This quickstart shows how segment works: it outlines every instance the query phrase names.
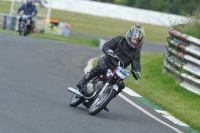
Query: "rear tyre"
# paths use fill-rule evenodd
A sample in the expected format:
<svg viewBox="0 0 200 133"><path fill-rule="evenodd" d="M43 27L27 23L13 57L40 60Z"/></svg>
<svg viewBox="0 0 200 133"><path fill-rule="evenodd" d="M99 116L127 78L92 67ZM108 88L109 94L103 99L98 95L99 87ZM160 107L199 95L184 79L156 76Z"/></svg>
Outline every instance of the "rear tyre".
<svg viewBox="0 0 200 133"><path fill-rule="evenodd" d="M74 93L70 100L69 104L71 107L75 107L82 103L84 99L81 97L79 97L76 95Z"/></svg>
<svg viewBox="0 0 200 133"><path fill-rule="evenodd" d="M89 114L93 116L95 115L105 108L107 105L113 98L116 94L116 91L114 89L110 89L110 91L108 92L104 92L101 96L97 97L90 107L89 110Z"/></svg>

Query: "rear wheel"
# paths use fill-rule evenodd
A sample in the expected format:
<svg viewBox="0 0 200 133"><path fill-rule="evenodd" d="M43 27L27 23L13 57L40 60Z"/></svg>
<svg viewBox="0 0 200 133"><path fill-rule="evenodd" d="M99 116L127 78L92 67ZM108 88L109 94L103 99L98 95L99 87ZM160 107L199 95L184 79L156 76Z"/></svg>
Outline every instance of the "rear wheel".
<svg viewBox="0 0 200 133"><path fill-rule="evenodd" d="M72 95L70 102L69 103L70 106L75 107L82 103L84 99L83 98L78 96L74 94L73 93L73 97Z"/></svg>
<svg viewBox="0 0 200 133"><path fill-rule="evenodd" d="M97 97L92 104L89 109L89 114L94 116L95 115L105 108L107 105L113 98L116 94L116 91L112 89L109 89L111 90L105 92L100 96Z"/></svg>

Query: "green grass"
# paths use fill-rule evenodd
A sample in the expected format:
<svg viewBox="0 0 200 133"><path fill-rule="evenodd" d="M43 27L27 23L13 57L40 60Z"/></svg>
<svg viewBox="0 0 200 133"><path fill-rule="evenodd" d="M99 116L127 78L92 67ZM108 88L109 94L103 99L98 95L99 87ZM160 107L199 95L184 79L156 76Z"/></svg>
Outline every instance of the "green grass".
<svg viewBox="0 0 200 133"><path fill-rule="evenodd" d="M16 35L19 34L18 32L14 31L7 30L1 29L0 30L1 33L12 34Z"/></svg>
<svg viewBox="0 0 200 133"><path fill-rule="evenodd" d="M65 22L69 22L71 24L72 32L76 32L101 35L109 36L113 36L120 35L125 36L126 33L128 29L134 25L134 22L127 21L114 19L99 17L88 15L80 14L76 13L66 12L62 11L62 14L66 14L67 18L64 19L63 16L57 17L56 18L56 19L61 20ZM159 42L165 43L166 42L166 38L168 35L167 31L167 27L156 26L145 24L143 24L143 27L145 27L145 30L146 34L145 39L146 41ZM57 14L60 14L60 11L56 10L52 11L52 16L60 16Z"/></svg>
<svg viewBox="0 0 200 133"><path fill-rule="evenodd" d="M46 39L58 41L71 43L76 44L87 46L96 47L98 46L96 40L92 38L75 37L68 37L56 35L48 34L36 33L38 34L32 34L27 36L32 37ZM1 34L2 33L13 34L18 35L19 33L15 31L4 30L0 29Z"/></svg>
<svg viewBox="0 0 200 133"><path fill-rule="evenodd" d="M130 27L134 26L135 22L121 20L95 16L76 13L65 11L56 10L52 10L51 18L60 20L60 21L69 23L71 26L71 32L83 33L101 35L113 37L113 36L120 35L125 36L125 35L127 31ZM144 39L146 41L155 42L166 43L166 38L168 35L167 27L153 25L147 24L142 24L145 29L145 31L146 35ZM9 13L10 6L10 2L8 2L0 1L0 13ZM46 14L46 9L38 7L38 14ZM15 5L15 9L17 9L20 5L21 4L17 3Z"/></svg>
<svg viewBox="0 0 200 133"><path fill-rule="evenodd" d="M95 41L97 40L91 38L75 37L67 37L56 35L46 34L38 33L36 34L32 34L31 37L42 38L53 40L55 40L65 42L76 44L87 46L96 47L98 46Z"/></svg>
<svg viewBox="0 0 200 133"><path fill-rule="evenodd" d="M170 74L166 74L162 73L163 65L163 61L164 59L163 54L147 53L142 53L141 62L141 69L142 67L141 76L141 80L139 81L134 80L133 77L129 77L125 82L128 87L133 89L133 90L149 100L154 103L158 105L165 110L166 110L172 115L178 118L199 131L200 131L200 110L200 96L188 91L177 84L175 83L175 79Z"/></svg>

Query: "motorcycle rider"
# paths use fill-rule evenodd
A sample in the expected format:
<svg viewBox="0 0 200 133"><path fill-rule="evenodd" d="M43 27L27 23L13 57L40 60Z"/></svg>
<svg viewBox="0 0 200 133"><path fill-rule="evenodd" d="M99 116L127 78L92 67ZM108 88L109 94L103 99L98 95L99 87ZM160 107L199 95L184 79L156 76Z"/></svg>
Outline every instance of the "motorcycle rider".
<svg viewBox="0 0 200 133"><path fill-rule="evenodd" d="M31 15L30 19L29 17L30 21L30 25L26 28L28 28L28 33L31 33L32 27L32 16L36 16L37 12L36 6L34 4L33 6L33 1L31 0L27 0L27 3L22 5L18 10L18 15L22 10L23 12L23 14L26 15ZM20 23L22 19L20 16L19 22L19 26L20 28Z"/></svg>
<svg viewBox="0 0 200 133"><path fill-rule="evenodd" d="M100 58L96 67L95 67L89 72L85 75L77 85L77 88L78 86L80 92L83 92L83 89L86 83L95 77L100 75L106 71L107 69L111 69L113 71L116 67L118 63L118 60L112 58L116 58L121 59L119 60L123 62L125 68L131 64L131 67L133 71L131 72L136 80L140 80L140 69L141 71L140 62L140 51L138 47L138 46L142 44L143 40L143 35L142 31L138 28L136 27L132 27L134 28L129 29L126 35L126 37L121 36L117 36L112 39L104 44L102 48L102 50L105 54L101 59ZM119 91L118 91L116 95L118 95L125 87L124 82L118 82ZM105 110L109 111L108 110L107 107Z"/></svg>

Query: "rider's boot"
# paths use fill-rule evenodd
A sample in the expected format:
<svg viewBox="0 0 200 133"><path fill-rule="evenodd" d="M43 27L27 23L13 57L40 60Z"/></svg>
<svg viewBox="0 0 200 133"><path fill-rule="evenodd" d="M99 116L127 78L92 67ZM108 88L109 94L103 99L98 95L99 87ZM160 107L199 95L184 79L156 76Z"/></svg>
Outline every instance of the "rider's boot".
<svg viewBox="0 0 200 133"><path fill-rule="evenodd" d="M108 112L109 110L107 107L107 106L103 109Z"/></svg>
<svg viewBox="0 0 200 133"><path fill-rule="evenodd" d="M88 73L80 80L82 81L78 81L80 82L76 85L78 87L81 92L82 92L83 88L84 88L85 84L93 78L93 75L89 73Z"/></svg>

